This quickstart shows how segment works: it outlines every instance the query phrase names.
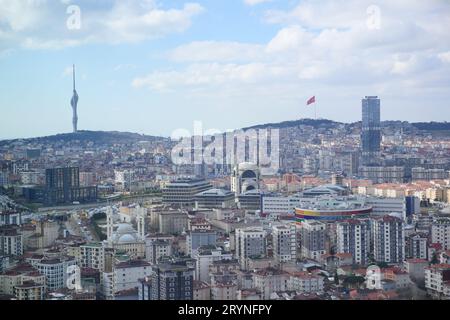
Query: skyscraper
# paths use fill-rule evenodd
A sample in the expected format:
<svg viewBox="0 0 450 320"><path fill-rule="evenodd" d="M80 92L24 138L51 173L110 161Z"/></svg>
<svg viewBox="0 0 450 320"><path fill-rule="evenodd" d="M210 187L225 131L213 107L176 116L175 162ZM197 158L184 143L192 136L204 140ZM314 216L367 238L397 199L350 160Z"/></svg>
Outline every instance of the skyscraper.
<svg viewBox="0 0 450 320"><path fill-rule="evenodd" d="M77 113L77 108L79 97L76 90L75 75L75 65L73 65L73 96L71 100L71 104L73 111L73 121L72 119L73 125L73 131L75 134L78 130L77 129L78 118Z"/></svg>
<svg viewBox="0 0 450 320"><path fill-rule="evenodd" d="M376 96L366 96L362 101L362 135L361 139L362 145L362 159L363 165L377 165L380 157L381 134L380 111L380 99Z"/></svg>
<svg viewBox="0 0 450 320"><path fill-rule="evenodd" d="M46 169L46 178L45 197L44 201L46 204L53 205L61 203L68 203L76 201L81 202L92 202L97 200L97 186L80 187L79 178L79 167L65 167L63 168L54 168Z"/></svg>

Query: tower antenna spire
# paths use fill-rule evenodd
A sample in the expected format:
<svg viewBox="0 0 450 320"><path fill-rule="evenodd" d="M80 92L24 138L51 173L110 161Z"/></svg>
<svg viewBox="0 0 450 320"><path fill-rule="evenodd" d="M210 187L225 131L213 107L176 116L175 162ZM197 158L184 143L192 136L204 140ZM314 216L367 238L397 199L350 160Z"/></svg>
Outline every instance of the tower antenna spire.
<svg viewBox="0 0 450 320"><path fill-rule="evenodd" d="M73 127L73 131L75 134L78 130L78 120L77 109L79 97L77 91L76 91L75 72L75 64L73 64L73 95L71 100L71 104L73 111L73 116L72 121Z"/></svg>
<svg viewBox="0 0 450 320"><path fill-rule="evenodd" d="M75 64L73 64L73 89L76 90L76 86L75 73Z"/></svg>

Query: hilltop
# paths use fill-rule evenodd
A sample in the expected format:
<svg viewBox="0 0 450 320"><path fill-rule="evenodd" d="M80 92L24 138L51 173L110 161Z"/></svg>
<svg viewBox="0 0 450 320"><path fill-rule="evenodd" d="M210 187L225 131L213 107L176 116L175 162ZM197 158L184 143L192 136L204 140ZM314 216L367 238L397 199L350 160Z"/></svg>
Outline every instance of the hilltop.
<svg viewBox="0 0 450 320"><path fill-rule="evenodd" d="M69 143L82 144L80 145L91 143L98 145L123 144L128 144L143 141L148 141L153 142L157 141L166 142L170 139L165 137L147 135L129 132L107 131L80 131L76 133L66 133L49 136L21 139L4 140L0 142L0 147L17 143L36 144L49 144L49 145L62 143L65 144ZM299 119L297 120L286 121L275 123L271 123L261 124L243 128L243 130L255 129L278 128L278 129L303 126L311 126L317 129L321 127L331 128L344 125L351 127L356 127L361 126L361 122L349 123L343 123L325 119ZM404 121L384 121L380 124L384 127L388 127L401 126L405 128L413 128L414 131L429 132L433 134L443 134L450 137L450 122L427 122L411 123Z"/></svg>
<svg viewBox="0 0 450 320"><path fill-rule="evenodd" d="M124 144L133 143L141 141L150 141L167 140L167 138L140 134L128 132L108 131L79 131L75 133L66 133L49 136L32 138L7 140L0 141L0 146L21 142L33 144L44 144L67 143L71 143L71 142L84 144L85 143L92 143L101 145L104 144Z"/></svg>

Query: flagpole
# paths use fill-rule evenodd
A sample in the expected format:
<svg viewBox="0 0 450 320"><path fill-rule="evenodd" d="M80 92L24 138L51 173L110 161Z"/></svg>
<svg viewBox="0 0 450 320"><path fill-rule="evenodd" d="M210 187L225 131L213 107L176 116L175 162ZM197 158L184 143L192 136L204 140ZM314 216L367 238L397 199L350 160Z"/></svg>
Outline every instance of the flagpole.
<svg viewBox="0 0 450 320"><path fill-rule="evenodd" d="M314 102L315 112L315 120L317 120L317 98L315 98L315 104Z"/></svg>

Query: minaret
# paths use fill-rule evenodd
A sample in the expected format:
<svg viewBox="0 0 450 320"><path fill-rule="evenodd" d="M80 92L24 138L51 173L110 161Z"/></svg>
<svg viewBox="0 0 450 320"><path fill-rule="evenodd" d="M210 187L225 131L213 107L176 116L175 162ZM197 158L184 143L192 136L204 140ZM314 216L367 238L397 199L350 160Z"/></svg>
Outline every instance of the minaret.
<svg viewBox="0 0 450 320"><path fill-rule="evenodd" d="M71 100L71 104L73 111L73 121L72 119L73 125L73 131L75 134L78 130L77 129L78 118L77 113L77 108L79 97L76 90L75 75L75 65L73 65L73 96Z"/></svg>
<svg viewBox="0 0 450 320"><path fill-rule="evenodd" d="M112 244L113 238L112 240L113 234L114 223L113 220L113 211L111 207L109 206L108 206L106 211L107 221L107 240L109 244Z"/></svg>
<svg viewBox="0 0 450 320"><path fill-rule="evenodd" d="M145 218L147 211L147 209L146 208L142 208L139 206L137 206L136 210L137 214L136 218L137 222L138 233L141 240L145 240Z"/></svg>

